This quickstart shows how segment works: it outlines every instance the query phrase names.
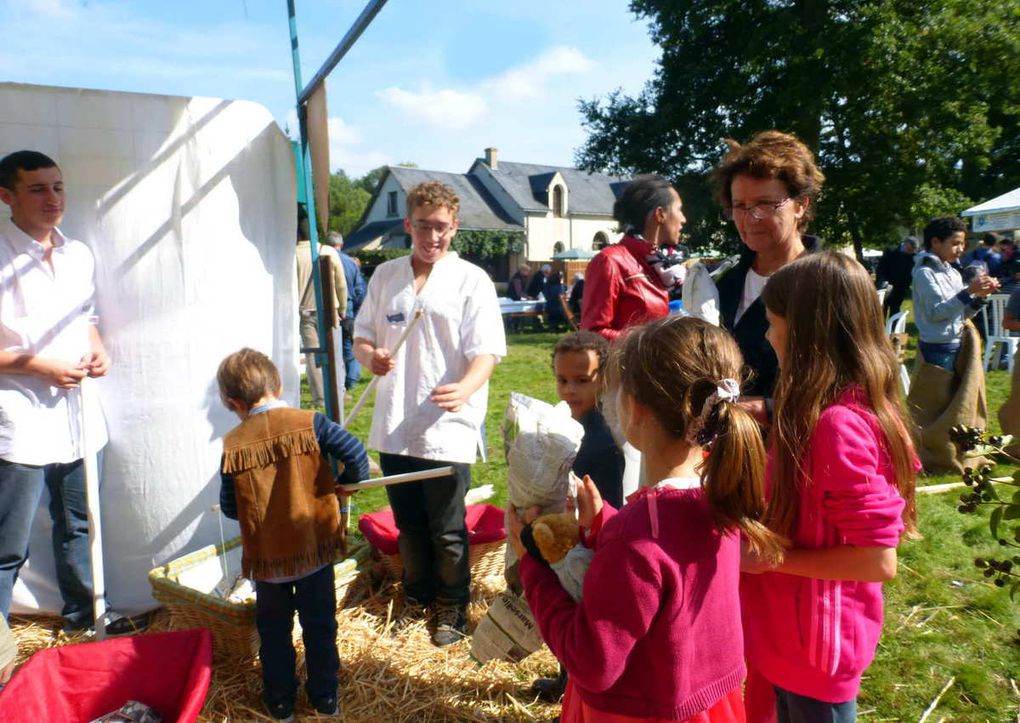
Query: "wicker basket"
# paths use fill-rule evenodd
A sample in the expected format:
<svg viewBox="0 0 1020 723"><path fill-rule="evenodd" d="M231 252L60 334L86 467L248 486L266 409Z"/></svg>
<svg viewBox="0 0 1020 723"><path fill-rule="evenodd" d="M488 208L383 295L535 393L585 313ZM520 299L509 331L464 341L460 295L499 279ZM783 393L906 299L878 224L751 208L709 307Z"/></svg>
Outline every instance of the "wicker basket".
<svg viewBox="0 0 1020 723"><path fill-rule="evenodd" d="M469 562L472 581L478 580L490 576L503 574L505 562L505 540L469 545ZM386 574L398 580L402 578L403 568L402 559L399 554L388 555L374 550L384 569Z"/></svg>
<svg viewBox="0 0 1020 723"><path fill-rule="evenodd" d="M208 628L213 634L214 656L217 660L235 660L252 658L258 654L259 638L255 625L255 601L239 603L229 601L214 594L207 594L179 582L182 574L203 564L220 557L242 544L239 536L222 545L207 546L150 571L149 578L154 598L164 604L170 615L170 629ZM337 605L343 607L353 591L355 582L369 567L370 547L361 540L351 540L349 557L334 564Z"/></svg>

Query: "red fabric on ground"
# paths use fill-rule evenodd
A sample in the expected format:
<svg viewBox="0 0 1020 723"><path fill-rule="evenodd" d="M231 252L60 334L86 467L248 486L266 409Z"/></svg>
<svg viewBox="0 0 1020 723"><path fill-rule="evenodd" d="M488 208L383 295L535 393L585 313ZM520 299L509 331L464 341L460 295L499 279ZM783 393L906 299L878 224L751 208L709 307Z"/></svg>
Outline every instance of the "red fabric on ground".
<svg viewBox="0 0 1020 723"><path fill-rule="evenodd" d="M487 504L466 506L466 522L469 546L505 540L504 511L500 508ZM389 555L398 554L397 537L398 533L391 508L359 516L359 529L370 544L384 554Z"/></svg>
<svg viewBox="0 0 1020 723"><path fill-rule="evenodd" d="M212 635L205 629L149 634L53 648L39 651L17 671L11 681L0 693L0 721L60 721L64 723L84 723L118 709L129 700L137 700L155 709L167 723L190 723L195 721L203 705L210 681L212 668Z"/></svg>

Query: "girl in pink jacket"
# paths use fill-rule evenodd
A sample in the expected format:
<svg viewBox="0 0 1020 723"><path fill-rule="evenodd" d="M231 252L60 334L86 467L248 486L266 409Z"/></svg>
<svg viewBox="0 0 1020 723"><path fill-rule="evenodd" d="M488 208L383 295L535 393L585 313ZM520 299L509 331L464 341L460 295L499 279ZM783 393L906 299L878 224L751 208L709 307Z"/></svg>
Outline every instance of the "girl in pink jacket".
<svg viewBox="0 0 1020 723"><path fill-rule="evenodd" d="M896 357L884 332L881 308L869 275L855 260L833 251L802 257L773 274L762 294L770 326L767 336L779 359L780 371L766 473L767 526L790 541L781 564L769 564L745 552L741 592L746 653L750 671L746 701L749 722L855 721L856 701L862 675L874 657L882 626L882 583L896 576L896 547L903 531L912 531L915 521L914 480L918 466L900 403Z"/></svg>
<svg viewBox="0 0 1020 723"><path fill-rule="evenodd" d="M609 375L615 387L621 428L629 442L642 451L646 482L619 512L602 503L594 484L588 477L578 493L579 523L596 535L593 558L577 604L536 554L526 553L520 539L521 521L511 513L508 537L521 559L520 573L529 605L548 645L570 674L560 719L564 723L744 723L741 687L745 672L739 602L741 535L765 558L778 559L782 542L761 524L765 451L756 422L737 402L742 359L735 341L723 330L698 319L673 317L633 328L616 343Z"/></svg>

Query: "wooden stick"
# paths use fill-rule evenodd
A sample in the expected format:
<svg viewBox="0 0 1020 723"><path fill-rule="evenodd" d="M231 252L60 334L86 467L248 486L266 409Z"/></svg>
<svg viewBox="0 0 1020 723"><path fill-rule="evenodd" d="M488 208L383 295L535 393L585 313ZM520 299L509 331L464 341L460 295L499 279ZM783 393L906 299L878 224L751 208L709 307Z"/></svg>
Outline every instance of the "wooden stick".
<svg viewBox="0 0 1020 723"><path fill-rule="evenodd" d="M353 493L361 490L382 487L409 482L453 475L453 466L445 466L436 468L388 476L372 479L358 483L337 485L337 489L347 493Z"/></svg>
<svg viewBox="0 0 1020 723"><path fill-rule="evenodd" d="M364 405L378 382L380 376L373 376L354 406L343 422L343 426L345 429L349 427L351 422ZM390 351L391 357L395 357L401 347L412 330L424 315L424 309L419 307L398 340L394 348Z"/></svg>
<svg viewBox="0 0 1020 723"><path fill-rule="evenodd" d="M347 429L352 421L364 405L377 384L380 376L373 376L354 406L343 421L342 428ZM424 315L424 309L419 306L390 353L392 357L396 355L413 329ZM350 525L350 500L341 500L341 541L346 555L347 535ZM365 483L359 483L355 485L339 485L338 489L345 492L352 492L366 487ZM345 486L356 488L351 490L344 490ZM451 470L446 474L452 474L452 468L445 468Z"/></svg>
<svg viewBox="0 0 1020 723"><path fill-rule="evenodd" d="M952 676L943 687L939 693L922 715L918 722L919 723L924 723L934 711L941 699L948 690L955 682L955 676Z"/></svg>
<svg viewBox="0 0 1020 723"><path fill-rule="evenodd" d="M105 640L106 599L99 489L99 480L96 454L88 449L87 411L93 393L92 380L86 377L80 382L78 398L80 405L81 445L83 452L83 462L86 486L87 525L93 586L94 622L97 641Z"/></svg>

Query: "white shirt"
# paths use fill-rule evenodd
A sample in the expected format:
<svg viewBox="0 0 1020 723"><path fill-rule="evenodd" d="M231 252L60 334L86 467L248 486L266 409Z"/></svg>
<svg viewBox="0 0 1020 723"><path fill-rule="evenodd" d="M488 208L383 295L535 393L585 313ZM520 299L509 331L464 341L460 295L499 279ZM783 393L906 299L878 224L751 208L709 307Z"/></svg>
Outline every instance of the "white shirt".
<svg viewBox="0 0 1020 723"><path fill-rule="evenodd" d="M94 258L88 247L79 241L68 239L57 229L53 230L52 268L43 260L44 248L10 221L0 224L0 346L4 351L58 359L77 364L90 349L89 328L94 322ZM64 390L50 385L48 381L32 375L0 374L0 458L12 462L35 465L72 462L83 457L80 389ZM108 441L105 420L95 394L91 394L87 415L89 452L100 450Z"/></svg>
<svg viewBox="0 0 1020 723"><path fill-rule="evenodd" d="M456 413L443 410L429 399L435 387L461 380L475 356L490 354L499 359L507 354L502 317L493 284L483 270L450 252L436 263L420 292L416 296L410 256L382 263L373 274L355 324L355 337L365 338L375 346L392 350L419 307L425 312L395 357L395 368L379 380L368 446L381 452L449 462L474 463L481 440L481 427L486 413L488 383L483 384Z"/></svg>
<svg viewBox="0 0 1020 723"><path fill-rule="evenodd" d="M746 275L742 297L734 318L734 324L738 323L740 319L746 311L760 296L767 282L769 277L760 275L749 268Z"/></svg>

